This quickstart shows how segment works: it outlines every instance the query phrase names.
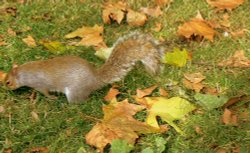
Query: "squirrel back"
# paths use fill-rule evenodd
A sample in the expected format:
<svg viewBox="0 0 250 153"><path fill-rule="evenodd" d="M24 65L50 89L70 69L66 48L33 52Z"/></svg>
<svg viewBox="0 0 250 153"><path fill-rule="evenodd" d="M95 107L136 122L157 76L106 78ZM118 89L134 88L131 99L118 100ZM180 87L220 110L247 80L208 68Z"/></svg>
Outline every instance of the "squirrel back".
<svg viewBox="0 0 250 153"><path fill-rule="evenodd" d="M133 67L136 63L136 62L141 61L145 67L148 73L153 74L155 74L158 70L159 72L160 64L160 59L163 53L163 49L160 46L159 42L154 38L148 34L143 34L138 32L134 32L132 33L124 36L118 39L114 45L112 46L113 50L110 56L104 64L98 69L97 68L97 73L99 77L99 80L103 82L104 84L111 83L118 81L125 77L125 76Z"/></svg>

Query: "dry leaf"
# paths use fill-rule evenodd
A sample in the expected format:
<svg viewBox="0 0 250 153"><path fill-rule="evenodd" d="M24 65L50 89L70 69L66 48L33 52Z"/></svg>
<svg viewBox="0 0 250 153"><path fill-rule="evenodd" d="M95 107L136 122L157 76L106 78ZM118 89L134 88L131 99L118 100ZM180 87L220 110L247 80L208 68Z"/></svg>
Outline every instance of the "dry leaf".
<svg viewBox="0 0 250 153"><path fill-rule="evenodd" d="M209 4L214 7L216 7L220 10L225 10L223 9L231 10L237 7L243 3L245 1L243 0L206 0L208 4Z"/></svg>
<svg viewBox="0 0 250 153"><path fill-rule="evenodd" d="M178 27L178 35L183 36L186 38L191 38L193 36L198 36L203 37L213 42L214 35L217 33L208 23L206 20L202 19L198 12L198 17L191 19L191 21L186 22L181 26Z"/></svg>
<svg viewBox="0 0 250 153"><path fill-rule="evenodd" d="M140 9L142 12L150 16L154 17L158 17L164 13L162 12L160 7L158 6L154 8L146 8L144 7Z"/></svg>
<svg viewBox="0 0 250 153"><path fill-rule="evenodd" d="M0 71L0 83L3 82L7 74L8 73L6 73L2 71Z"/></svg>
<svg viewBox="0 0 250 153"><path fill-rule="evenodd" d="M207 93L205 94L217 95L221 92L216 89L217 88L204 87L202 90L202 92Z"/></svg>
<svg viewBox="0 0 250 153"><path fill-rule="evenodd" d="M132 117L138 112L145 108L139 105L131 104L126 100L125 100L121 102L117 102L113 101L109 105L103 106L104 118L101 123L96 124L86 136L85 136L87 144L95 146L98 150L102 153L104 148L107 144L111 144L111 142L115 139L119 139L126 140L130 144L134 144L136 139L139 137L137 133L151 133L160 132L160 130L148 125L145 123L136 120Z"/></svg>
<svg viewBox="0 0 250 153"><path fill-rule="evenodd" d="M216 153L227 153L227 150L223 148L220 148L216 150Z"/></svg>
<svg viewBox="0 0 250 153"><path fill-rule="evenodd" d="M83 39L79 42L75 44L77 45L84 46L96 46L106 44L103 41L103 36L102 38L103 30L103 26L94 25L96 26L92 27L87 27L83 26L82 28L77 29L77 30L66 35L65 34L65 38L72 38L79 37Z"/></svg>
<svg viewBox="0 0 250 153"><path fill-rule="evenodd" d="M247 97L246 95L240 95L242 96L230 98L227 102L227 104L226 102L223 106L223 108L226 108L230 106L235 104L236 103L244 100L248 98Z"/></svg>
<svg viewBox="0 0 250 153"><path fill-rule="evenodd" d="M232 31L230 32L231 34L234 38L243 37L245 34L245 32L250 32L248 29L243 29L233 32Z"/></svg>
<svg viewBox="0 0 250 153"><path fill-rule="evenodd" d="M158 22L156 24L155 22L155 27L152 29L156 32L160 32L162 29L162 24Z"/></svg>
<svg viewBox="0 0 250 153"><path fill-rule="evenodd" d="M36 45L37 47L36 42L32 36L28 35L27 37L22 39L22 41L30 47L36 47Z"/></svg>
<svg viewBox="0 0 250 153"><path fill-rule="evenodd" d="M204 86L201 82L197 83L193 83L186 79L183 79L183 83L186 88L194 90L196 92L200 92L204 87Z"/></svg>
<svg viewBox="0 0 250 153"><path fill-rule="evenodd" d="M37 112L33 111L31 113L32 118L36 121L37 121L41 120L39 118L39 114L38 116Z"/></svg>
<svg viewBox="0 0 250 153"><path fill-rule="evenodd" d="M226 125L237 125L237 116L233 114L232 113L229 109L225 108L224 111L222 118L223 123Z"/></svg>
<svg viewBox="0 0 250 153"><path fill-rule="evenodd" d="M127 15L127 23L131 26L143 26L145 23L147 19L147 16L145 14L131 10L132 9L129 9Z"/></svg>
<svg viewBox="0 0 250 153"><path fill-rule="evenodd" d="M49 153L49 149L46 147L35 147L31 149L30 148L27 152L26 150L25 153Z"/></svg>
<svg viewBox="0 0 250 153"><path fill-rule="evenodd" d="M206 77L204 76L199 72L197 73L185 73L184 76L186 79L193 83L198 83L204 80Z"/></svg>
<svg viewBox="0 0 250 153"><path fill-rule="evenodd" d="M160 95L164 97L167 97L168 95L168 93L165 89L161 88L159 90Z"/></svg>
<svg viewBox="0 0 250 153"><path fill-rule="evenodd" d="M11 36L16 36L16 33L13 29L9 28L8 27L7 33Z"/></svg>
<svg viewBox="0 0 250 153"><path fill-rule="evenodd" d="M5 110L6 109L2 106L0 106L0 113L3 113Z"/></svg>
<svg viewBox="0 0 250 153"><path fill-rule="evenodd" d="M0 46L4 46L8 44L7 43L3 41L0 41Z"/></svg>
<svg viewBox="0 0 250 153"><path fill-rule="evenodd" d="M104 98L105 101L111 101L112 100L117 98L115 97L119 94L120 94L119 90L112 87L113 88L110 88L109 92L107 94Z"/></svg>
<svg viewBox="0 0 250 153"><path fill-rule="evenodd" d="M173 0L155 0L156 4L160 6L161 7L163 7L170 4Z"/></svg>
<svg viewBox="0 0 250 153"><path fill-rule="evenodd" d="M138 89L136 90L137 94L135 95L139 98L142 98L146 96L151 94L157 87L155 84L154 86L148 87L150 88L142 89L144 90Z"/></svg>
<svg viewBox="0 0 250 153"><path fill-rule="evenodd" d="M218 66L224 67L222 66L233 67L244 67L249 68L250 66L250 58L249 60L246 56L245 58L244 51L242 50L238 50L240 51L236 51L232 57L230 57L226 60L219 63Z"/></svg>
<svg viewBox="0 0 250 153"><path fill-rule="evenodd" d="M127 9L127 7L126 3L119 1L121 2L115 3L108 3L104 4L104 8L102 14L102 18L104 22L104 23L109 24L111 23L111 19L115 21L116 21L119 25L125 16L125 13Z"/></svg>
<svg viewBox="0 0 250 153"><path fill-rule="evenodd" d="M199 126L195 126L195 132L198 134L203 134L203 133L200 127Z"/></svg>

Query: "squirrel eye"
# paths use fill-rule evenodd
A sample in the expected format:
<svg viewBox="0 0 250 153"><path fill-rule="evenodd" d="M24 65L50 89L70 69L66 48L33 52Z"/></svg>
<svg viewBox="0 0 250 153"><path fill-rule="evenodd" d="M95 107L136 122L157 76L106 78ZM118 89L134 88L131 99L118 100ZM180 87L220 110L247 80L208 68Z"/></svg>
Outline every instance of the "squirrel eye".
<svg viewBox="0 0 250 153"><path fill-rule="evenodd" d="M9 80L8 82L7 80L6 85L10 85L11 84Z"/></svg>

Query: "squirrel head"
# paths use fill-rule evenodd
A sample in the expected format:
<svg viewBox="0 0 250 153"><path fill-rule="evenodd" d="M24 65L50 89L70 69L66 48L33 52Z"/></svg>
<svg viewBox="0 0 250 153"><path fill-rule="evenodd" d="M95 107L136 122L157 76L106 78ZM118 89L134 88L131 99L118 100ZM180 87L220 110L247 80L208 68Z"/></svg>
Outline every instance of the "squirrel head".
<svg viewBox="0 0 250 153"><path fill-rule="evenodd" d="M14 64L13 64L12 68L7 75L4 80L4 82L5 86L12 90L19 88L19 86L17 82L18 73L17 75L18 67L18 65Z"/></svg>

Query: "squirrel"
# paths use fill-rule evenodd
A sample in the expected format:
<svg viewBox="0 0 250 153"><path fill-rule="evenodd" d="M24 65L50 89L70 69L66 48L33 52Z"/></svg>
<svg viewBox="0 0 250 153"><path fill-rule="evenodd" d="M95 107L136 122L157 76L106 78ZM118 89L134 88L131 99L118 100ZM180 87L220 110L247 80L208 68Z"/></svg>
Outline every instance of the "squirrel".
<svg viewBox="0 0 250 153"><path fill-rule="evenodd" d="M106 85L120 80L125 77L128 72L132 69L136 62L141 61L149 73L155 74L159 71L160 65L160 59L163 52L158 41L148 34L139 33L138 31L119 38L114 44L111 55L101 67L96 68L82 58L74 56L63 56L45 60L29 62L19 66L15 65L13 67L8 73L4 81L7 87L13 90L23 86L27 86L33 88L48 97L52 96L48 93L51 91L61 92L65 94L69 103L80 103L87 99L91 92L96 90Z"/></svg>

